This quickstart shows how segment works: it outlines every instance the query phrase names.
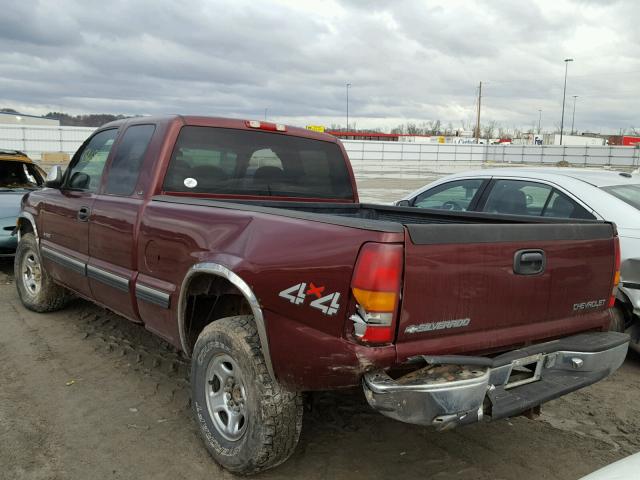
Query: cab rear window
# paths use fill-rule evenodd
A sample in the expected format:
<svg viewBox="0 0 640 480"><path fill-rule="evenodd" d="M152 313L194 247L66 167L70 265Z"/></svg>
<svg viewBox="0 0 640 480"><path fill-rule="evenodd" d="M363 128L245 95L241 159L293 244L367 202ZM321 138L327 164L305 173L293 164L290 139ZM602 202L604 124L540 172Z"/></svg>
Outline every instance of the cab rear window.
<svg viewBox="0 0 640 480"><path fill-rule="evenodd" d="M233 195L299 197L326 199L349 200L354 197L349 174L341 149L334 143L274 133L209 127L186 126L181 129L164 181L163 190L167 192L186 192Z"/></svg>

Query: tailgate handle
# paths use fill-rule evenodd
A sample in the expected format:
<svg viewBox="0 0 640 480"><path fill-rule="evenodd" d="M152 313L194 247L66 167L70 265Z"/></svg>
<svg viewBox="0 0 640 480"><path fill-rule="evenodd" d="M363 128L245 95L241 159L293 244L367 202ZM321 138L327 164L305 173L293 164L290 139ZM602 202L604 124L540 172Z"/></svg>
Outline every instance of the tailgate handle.
<svg viewBox="0 0 640 480"><path fill-rule="evenodd" d="M546 264L546 258L543 250L520 250L515 253L513 269L514 273L521 275L536 275L544 272Z"/></svg>

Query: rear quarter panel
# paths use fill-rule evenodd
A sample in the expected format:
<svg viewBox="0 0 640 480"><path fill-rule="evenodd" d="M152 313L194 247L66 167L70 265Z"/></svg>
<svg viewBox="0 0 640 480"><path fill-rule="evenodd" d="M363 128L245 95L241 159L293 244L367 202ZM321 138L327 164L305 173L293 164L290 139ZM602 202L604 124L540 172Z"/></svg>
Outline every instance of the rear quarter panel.
<svg viewBox="0 0 640 480"><path fill-rule="evenodd" d="M361 245L368 241L403 241L403 233L385 233L249 211L152 201L146 206L140 227L138 247L139 280L171 292L171 309L167 310L138 300L141 317L150 329L179 346L178 315L177 308L181 284L190 267L198 263L213 262L225 266L241 277L252 289L263 309L276 376L285 383L310 389L327 388L356 384L365 366L356 353L359 347L343 337L350 299L350 283L354 264ZM314 299L335 293L339 293L338 310L331 315L309 305ZM305 283L303 302L296 304L280 296L280 292ZM382 347L379 354L367 347L372 359L380 357L390 365L395 359L395 347Z"/></svg>

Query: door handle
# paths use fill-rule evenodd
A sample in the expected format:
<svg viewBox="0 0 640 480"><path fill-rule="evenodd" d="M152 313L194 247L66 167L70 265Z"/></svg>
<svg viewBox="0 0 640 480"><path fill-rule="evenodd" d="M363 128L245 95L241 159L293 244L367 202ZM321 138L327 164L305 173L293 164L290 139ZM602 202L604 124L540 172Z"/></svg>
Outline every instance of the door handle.
<svg viewBox="0 0 640 480"><path fill-rule="evenodd" d="M81 206L77 213L77 219L84 222L88 221L91 212L90 208L86 206Z"/></svg>
<svg viewBox="0 0 640 480"><path fill-rule="evenodd" d="M535 275L544 272L546 265L546 257L543 250L520 250L515 253L513 268L514 273L521 275Z"/></svg>

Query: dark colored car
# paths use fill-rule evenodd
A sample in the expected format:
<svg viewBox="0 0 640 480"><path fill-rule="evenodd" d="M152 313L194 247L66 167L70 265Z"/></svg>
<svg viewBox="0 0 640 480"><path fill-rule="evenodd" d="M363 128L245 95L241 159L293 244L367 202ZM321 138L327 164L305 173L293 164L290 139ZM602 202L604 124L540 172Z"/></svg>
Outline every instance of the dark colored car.
<svg viewBox="0 0 640 480"><path fill-rule="evenodd" d="M54 167L44 190L25 196L19 228L20 241L16 258L16 286L25 307L43 312L62 308L72 293L93 300L144 326L192 357L192 409L208 451L222 466L236 473L254 473L284 462L294 450L302 427L302 392L362 386L368 402L381 413L404 422L444 428L515 415L608 376L624 361L629 339L625 334L606 331L611 320L609 309L617 283L617 238L614 224L598 221L511 218L467 212L434 212L359 203L352 171L340 141L329 135L266 122L179 116L123 120L100 127L79 149L64 175Z"/></svg>
<svg viewBox="0 0 640 480"><path fill-rule="evenodd" d="M27 192L41 188L44 182L44 173L28 156L21 152L13 150L6 150L0 149L0 256L13 256L17 246L17 236L13 234L20 209L22 196Z"/></svg>

